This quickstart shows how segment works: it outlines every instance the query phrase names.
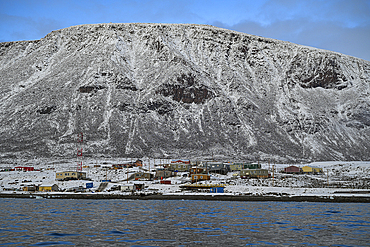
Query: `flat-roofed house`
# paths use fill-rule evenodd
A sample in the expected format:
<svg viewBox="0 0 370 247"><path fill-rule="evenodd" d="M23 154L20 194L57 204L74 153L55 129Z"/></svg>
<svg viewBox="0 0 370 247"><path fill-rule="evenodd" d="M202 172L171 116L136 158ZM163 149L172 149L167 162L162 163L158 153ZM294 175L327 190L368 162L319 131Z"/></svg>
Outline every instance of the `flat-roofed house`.
<svg viewBox="0 0 370 247"><path fill-rule="evenodd" d="M155 178L165 178L172 177L174 176L174 172L171 171L167 169L162 168L158 168L156 171L155 176Z"/></svg>
<svg viewBox="0 0 370 247"><path fill-rule="evenodd" d="M65 171L61 172L57 172L56 175L56 179L59 180L67 180L72 179L70 180L77 179L86 179L86 172L68 171Z"/></svg>
<svg viewBox="0 0 370 247"><path fill-rule="evenodd" d="M206 174L191 174L191 179L192 183L200 181L210 180L210 175Z"/></svg>
<svg viewBox="0 0 370 247"><path fill-rule="evenodd" d="M153 176L154 175L148 172L138 172L134 174L134 180L152 180Z"/></svg>
<svg viewBox="0 0 370 247"><path fill-rule="evenodd" d="M18 166L13 168L17 171L34 171L34 167L28 167L22 166Z"/></svg>
<svg viewBox="0 0 370 247"><path fill-rule="evenodd" d="M239 171L243 169L244 167L244 163L234 163L230 164L230 170L233 171Z"/></svg>
<svg viewBox="0 0 370 247"><path fill-rule="evenodd" d="M244 170L240 171L240 177L243 178L268 178L268 170L266 169L242 169Z"/></svg>
<svg viewBox="0 0 370 247"><path fill-rule="evenodd" d="M169 164L169 170L173 171L184 172L188 172L190 170L191 166L191 164L181 163L173 163Z"/></svg>
<svg viewBox="0 0 370 247"><path fill-rule="evenodd" d="M302 168L302 172L304 173L311 174L315 174L322 173L323 171L323 169L319 167L311 166L305 166L303 167Z"/></svg>

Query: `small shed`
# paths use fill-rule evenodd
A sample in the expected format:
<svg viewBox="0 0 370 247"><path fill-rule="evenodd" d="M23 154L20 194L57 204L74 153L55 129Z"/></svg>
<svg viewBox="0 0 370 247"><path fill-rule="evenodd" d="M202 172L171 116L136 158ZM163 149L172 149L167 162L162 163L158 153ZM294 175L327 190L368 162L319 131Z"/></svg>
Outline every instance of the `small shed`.
<svg viewBox="0 0 370 247"><path fill-rule="evenodd" d="M133 184L121 184L120 187L121 191L126 192L130 192L135 191L136 186Z"/></svg>
<svg viewBox="0 0 370 247"><path fill-rule="evenodd" d="M213 193L224 193L224 187L212 187L211 189L210 187L210 192Z"/></svg>
<svg viewBox="0 0 370 247"><path fill-rule="evenodd" d="M145 188L145 184L134 184L135 188L135 190L140 191L144 189Z"/></svg>
<svg viewBox="0 0 370 247"><path fill-rule="evenodd" d="M171 180L162 180L161 179L160 184L169 184L170 185L171 184Z"/></svg>
<svg viewBox="0 0 370 247"><path fill-rule="evenodd" d="M39 186L39 191L48 192L54 191L58 191L59 189L57 185L55 184L43 184Z"/></svg>
<svg viewBox="0 0 370 247"><path fill-rule="evenodd" d="M37 186L33 185L27 185L23 187L23 191L27 191L34 192L38 190Z"/></svg>

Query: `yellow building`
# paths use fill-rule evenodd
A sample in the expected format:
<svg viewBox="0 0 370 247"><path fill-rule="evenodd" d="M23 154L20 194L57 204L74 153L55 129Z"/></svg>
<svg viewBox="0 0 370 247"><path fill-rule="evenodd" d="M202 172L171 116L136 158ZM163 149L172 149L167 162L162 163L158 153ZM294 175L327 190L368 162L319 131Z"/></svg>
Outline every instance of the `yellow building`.
<svg viewBox="0 0 370 247"><path fill-rule="evenodd" d="M207 174L191 174L191 181L194 182L202 181L206 180L210 180L210 176Z"/></svg>
<svg viewBox="0 0 370 247"><path fill-rule="evenodd" d="M311 174L322 173L323 171L323 169L319 167L311 166L306 166L302 167L302 172L305 173Z"/></svg>
<svg viewBox="0 0 370 247"><path fill-rule="evenodd" d="M63 172L57 172L56 175L56 179L59 180L79 179L86 179L86 172L69 171L65 171Z"/></svg>
<svg viewBox="0 0 370 247"><path fill-rule="evenodd" d="M54 191L58 191L59 189L57 185L56 184L50 185L44 184L46 185L40 185L39 187L39 191L48 192Z"/></svg>
<svg viewBox="0 0 370 247"><path fill-rule="evenodd" d="M244 164L242 163L232 163L234 164L230 164L230 170L233 171L240 171L244 168Z"/></svg>

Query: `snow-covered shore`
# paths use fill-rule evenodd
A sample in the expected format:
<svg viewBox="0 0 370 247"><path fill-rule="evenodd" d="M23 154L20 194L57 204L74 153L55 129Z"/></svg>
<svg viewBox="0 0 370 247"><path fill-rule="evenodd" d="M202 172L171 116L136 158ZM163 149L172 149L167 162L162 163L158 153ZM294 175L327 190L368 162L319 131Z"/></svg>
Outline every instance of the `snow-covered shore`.
<svg viewBox="0 0 370 247"><path fill-rule="evenodd" d="M214 184L225 184L224 193L211 193L207 190L193 191L183 191L180 186L189 183L191 178L182 176L187 173L178 173L176 177L165 178L172 184L161 184L159 180L147 181L129 181L128 177L137 172L150 170L154 174L156 168L160 167L163 162L168 164L169 160L144 160L143 167L113 170L111 165L127 162L127 160L112 159L108 160L85 160L86 167L82 170L87 173L88 180L59 181L55 179L57 171L75 170L75 162L63 160L46 160L39 159L28 161L10 161L1 163L0 168L20 166L33 166L36 171L0 171L0 197L24 197L33 198L37 196L48 198L80 198L103 199L115 198L130 199L199 199L222 200L250 200L311 201L356 202L370 202L370 162L359 161L353 162L316 162L307 165L323 168L324 173L317 175L294 175L282 173L283 169L290 164L272 164L263 163L262 168L270 170L275 178L261 179L241 179L236 171L230 172L226 175L212 174L209 181L204 181L201 183ZM46 184L56 184L62 192L32 192L22 191L23 187L29 185L44 185ZM118 185L135 184L144 184L144 189L140 191L126 192L112 189ZM86 183L93 183L93 187L82 193L65 192L72 188L86 187ZM109 180L108 186L101 192L97 192L102 180ZM299 164L300 167L308 164Z"/></svg>

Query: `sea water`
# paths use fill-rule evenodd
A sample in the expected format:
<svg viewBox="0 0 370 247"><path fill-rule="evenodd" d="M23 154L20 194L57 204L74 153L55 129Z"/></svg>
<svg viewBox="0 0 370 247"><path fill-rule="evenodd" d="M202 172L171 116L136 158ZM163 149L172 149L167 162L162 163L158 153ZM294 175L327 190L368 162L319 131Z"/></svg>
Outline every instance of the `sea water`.
<svg viewBox="0 0 370 247"><path fill-rule="evenodd" d="M370 246L370 204L362 203L323 203L301 202L243 202L221 201L191 200L78 200L56 199L0 199L0 245L13 246L54 246L59 245L66 246L70 245L81 246L244 246L249 245L268 246L273 245L282 246Z"/></svg>

